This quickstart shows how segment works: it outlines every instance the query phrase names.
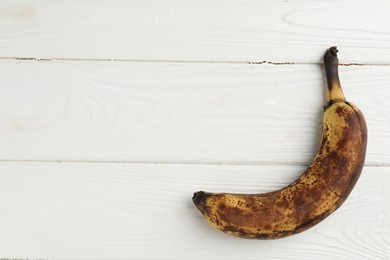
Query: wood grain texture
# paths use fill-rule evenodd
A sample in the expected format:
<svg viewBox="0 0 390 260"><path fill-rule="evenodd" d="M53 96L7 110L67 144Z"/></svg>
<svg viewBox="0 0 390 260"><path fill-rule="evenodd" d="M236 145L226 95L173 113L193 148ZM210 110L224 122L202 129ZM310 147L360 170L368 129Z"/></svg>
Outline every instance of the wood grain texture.
<svg viewBox="0 0 390 260"><path fill-rule="evenodd" d="M157 162L206 163L278 163L309 164L318 144L321 128L324 84L321 67L316 65L293 65L193 64L57 61L0 61L0 133L1 139L0 160L60 160ZM357 104L363 111L367 119L369 134L367 165L388 164L390 148L387 144L390 139L390 133L382 130L390 128L390 122L387 116L390 112L390 105L387 98L390 94L390 67L368 67L351 66L340 68L341 79L347 99Z"/></svg>
<svg viewBox="0 0 390 260"><path fill-rule="evenodd" d="M311 259L319 257L323 259L387 259L390 255L390 193L388 187L390 180L388 168L369 167L364 169L362 176L354 190L343 206L320 224L301 234L289 238L272 241L251 241L228 236L211 228L191 203L192 192L201 189L216 191L247 192L267 192L280 188L294 180L304 168L280 166L213 166L137 164L22 163L0 163L0 181L2 185L0 200L0 254L3 258L80 259L257 259Z"/></svg>
<svg viewBox="0 0 390 260"><path fill-rule="evenodd" d="M279 0L275 1L263 0L247 0L243 1L231 0L195 1L191 0L181 1L159 1L155 0L137 1L117 0L114 5L111 1L72 0L57 2L45 0L32 1L18 0L3 0L0 4L0 56L49 58L161 60L227 61L316 62L320 62L323 50L332 45L338 45L344 55L344 62L359 63L390 63L390 16L390 3L386 0L339 1L293 0Z"/></svg>
<svg viewBox="0 0 390 260"><path fill-rule="evenodd" d="M0 259L46 259L50 260L103 259L270 259L390 260L390 132L389 105L390 89L390 3L385 0L340 1L294 0L186 0L100 1L84 0L52 1L1 0L0 8ZM333 45L339 46L341 63L357 63L371 66L342 66L339 71L346 96L363 110L367 120L369 133L366 165L361 178L346 203L325 221L300 235L276 241L252 241L230 237L211 228L191 203L192 192L200 190L255 193L276 190L296 179L315 153L320 133L324 83L321 62L325 49Z"/></svg>

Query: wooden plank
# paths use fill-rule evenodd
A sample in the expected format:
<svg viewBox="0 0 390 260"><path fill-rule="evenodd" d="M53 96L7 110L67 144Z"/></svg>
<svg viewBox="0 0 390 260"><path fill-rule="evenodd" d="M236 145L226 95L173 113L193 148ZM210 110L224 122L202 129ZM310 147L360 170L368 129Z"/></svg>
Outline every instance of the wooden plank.
<svg viewBox="0 0 390 260"><path fill-rule="evenodd" d="M390 63L390 31L389 2L385 0L337 1L294 0L290 1L249 0L243 1L227 0L201 1L159 1L155 0L139 1L117 0L114 5L111 1L70 0L61 2L42 0L33 1L15 0L3 0L0 5L0 56L47 58L120 59L143 60L239 61L304 62L319 62L325 48L337 44L343 53L343 62L354 63Z"/></svg>
<svg viewBox="0 0 390 260"><path fill-rule="evenodd" d="M390 253L390 181L389 168L366 167L361 178L351 195L339 210L318 225L307 231L293 237L272 241L251 241L228 236L211 228L191 203L192 192L199 190L241 192L267 192L283 187L295 179L304 168L299 166L213 166L187 165L76 163L0 163L0 212L0 254L1 258L32 259L175 259L258 259L314 259L386 259Z"/></svg>
<svg viewBox="0 0 390 260"><path fill-rule="evenodd" d="M308 164L316 150L320 136L323 99L323 76L320 67L315 65L298 65L200 64L176 64L111 62L41 61L0 61L0 133L1 139L0 160L61 160L156 162L207 163L279 163ZM390 67L352 67L341 67L341 77L347 97L361 107L367 118L369 129L369 146L367 156L367 165L387 164L390 153L389 141L390 137L390 122L387 116L390 112L390 105L387 98L390 94Z"/></svg>

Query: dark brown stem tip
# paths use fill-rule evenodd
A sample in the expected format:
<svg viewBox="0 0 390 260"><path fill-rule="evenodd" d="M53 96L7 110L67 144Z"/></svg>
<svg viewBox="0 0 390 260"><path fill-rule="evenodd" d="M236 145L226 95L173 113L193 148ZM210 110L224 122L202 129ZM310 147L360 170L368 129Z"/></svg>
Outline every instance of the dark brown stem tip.
<svg viewBox="0 0 390 260"><path fill-rule="evenodd" d="M337 55L338 51L336 46L335 46L328 48L324 56L324 62L325 64L329 63L338 64L338 60Z"/></svg>
<svg viewBox="0 0 390 260"><path fill-rule="evenodd" d="M192 199L195 205L197 205L201 204L202 200L203 202L206 196L206 193L202 191L197 191L199 192L195 192L193 195Z"/></svg>
<svg viewBox="0 0 390 260"><path fill-rule="evenodd" d="M210 195L210 193L207 193L203 191L199 191L194 193L192 198L193 202L198 209L203 213L205 204L205 202Z"/></svg>
<svg viewBox="0 0 390 260"><path fill-rule="evenodd" d="M332 53L332 55L336 56L337 58L337 55L338 51L336 46L332 46L334 47L331 47L327 50Z"/></svg>

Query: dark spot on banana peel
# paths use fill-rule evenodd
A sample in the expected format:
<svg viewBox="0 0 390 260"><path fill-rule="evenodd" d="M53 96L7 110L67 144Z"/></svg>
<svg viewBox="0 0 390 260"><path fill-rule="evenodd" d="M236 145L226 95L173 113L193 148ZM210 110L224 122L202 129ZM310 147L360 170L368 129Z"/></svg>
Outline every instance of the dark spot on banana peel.
<svg viewBox="0 0 390 260"><path fill-rule="evenodd" d="M302 197L300 196L298 196L293 202L297 215L301 215L303 210L305 210L306 206L306 204Z"/></svg>
<svg viewBox="0 0 390 260"><path fill-rule="evenodd" d="M276 234L272 235L264 234L256 234L255 238L258 239L266 240L269 239L273 239L278 238L278 235Z"/></svg>
<svg viewBox="0 0 390 260"><path fill-rule="evenodd" d="M289 204L289 202L286 196L283 196L281 199L276 202L276 206L280 208L284 208L284 209L288 208Z"/></svg>
<svg viewBox="0 0 390 260"><path fill-rule="evenodd" d="M359 178L360 177L363 166L362 164L362 166L358 168L353 172L352 176L349 181L349 188L347 192L348 194L350 193L357 182L357 181Z"/></svg>
<svg viewBox="0 0 390 260"><path fill-rule="evenodd" d="M336 111L335 109L335 113L339 115L340 117L344 117L347 112L346 112L345 108L341 106L337 106Z"/></svg>
<svg viewBox="0 0 390 260"><path fill-rule="evenodd" d="M247 236L249 235L248 234L241 230L237 228L233 227L225 227L221 230L226 233L230 233L236 236L238 236L242 238L251 238Z"/></svg>
<svg viewBox="0 0 390 260"><path fill-rule="evenodd" d="M298 226L296 227L296 231L299 232L307 229L317 224L326 217L332 213L327 211L322 214L316 217L317 218L310 219L302 223Z"/></svg>

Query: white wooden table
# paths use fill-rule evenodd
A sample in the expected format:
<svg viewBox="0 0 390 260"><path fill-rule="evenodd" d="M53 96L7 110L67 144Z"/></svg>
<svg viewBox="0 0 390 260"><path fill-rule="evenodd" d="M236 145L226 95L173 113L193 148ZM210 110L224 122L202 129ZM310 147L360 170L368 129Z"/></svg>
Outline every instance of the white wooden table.
<svg viewBox="0 0 390 260"><path fill-rule="evenodd" d="M0 258L17 259L343 259L390 259L390 50L390 2L385 0L337 1L299 0L190 0L96 1L89 0L45 1L1 0L0 9ZM316 150L320 133L324 86L324 75L321 63L324 50L335 44L339 50L341 80L346 96L364 111L369 129L369 143L364 171L352 194L341 208L317 226L299 235L274 241L246 240L226 235L211 228L192 204L191 195L198 190L254 193L276 190L295 180L310 162Z"/></svg>

